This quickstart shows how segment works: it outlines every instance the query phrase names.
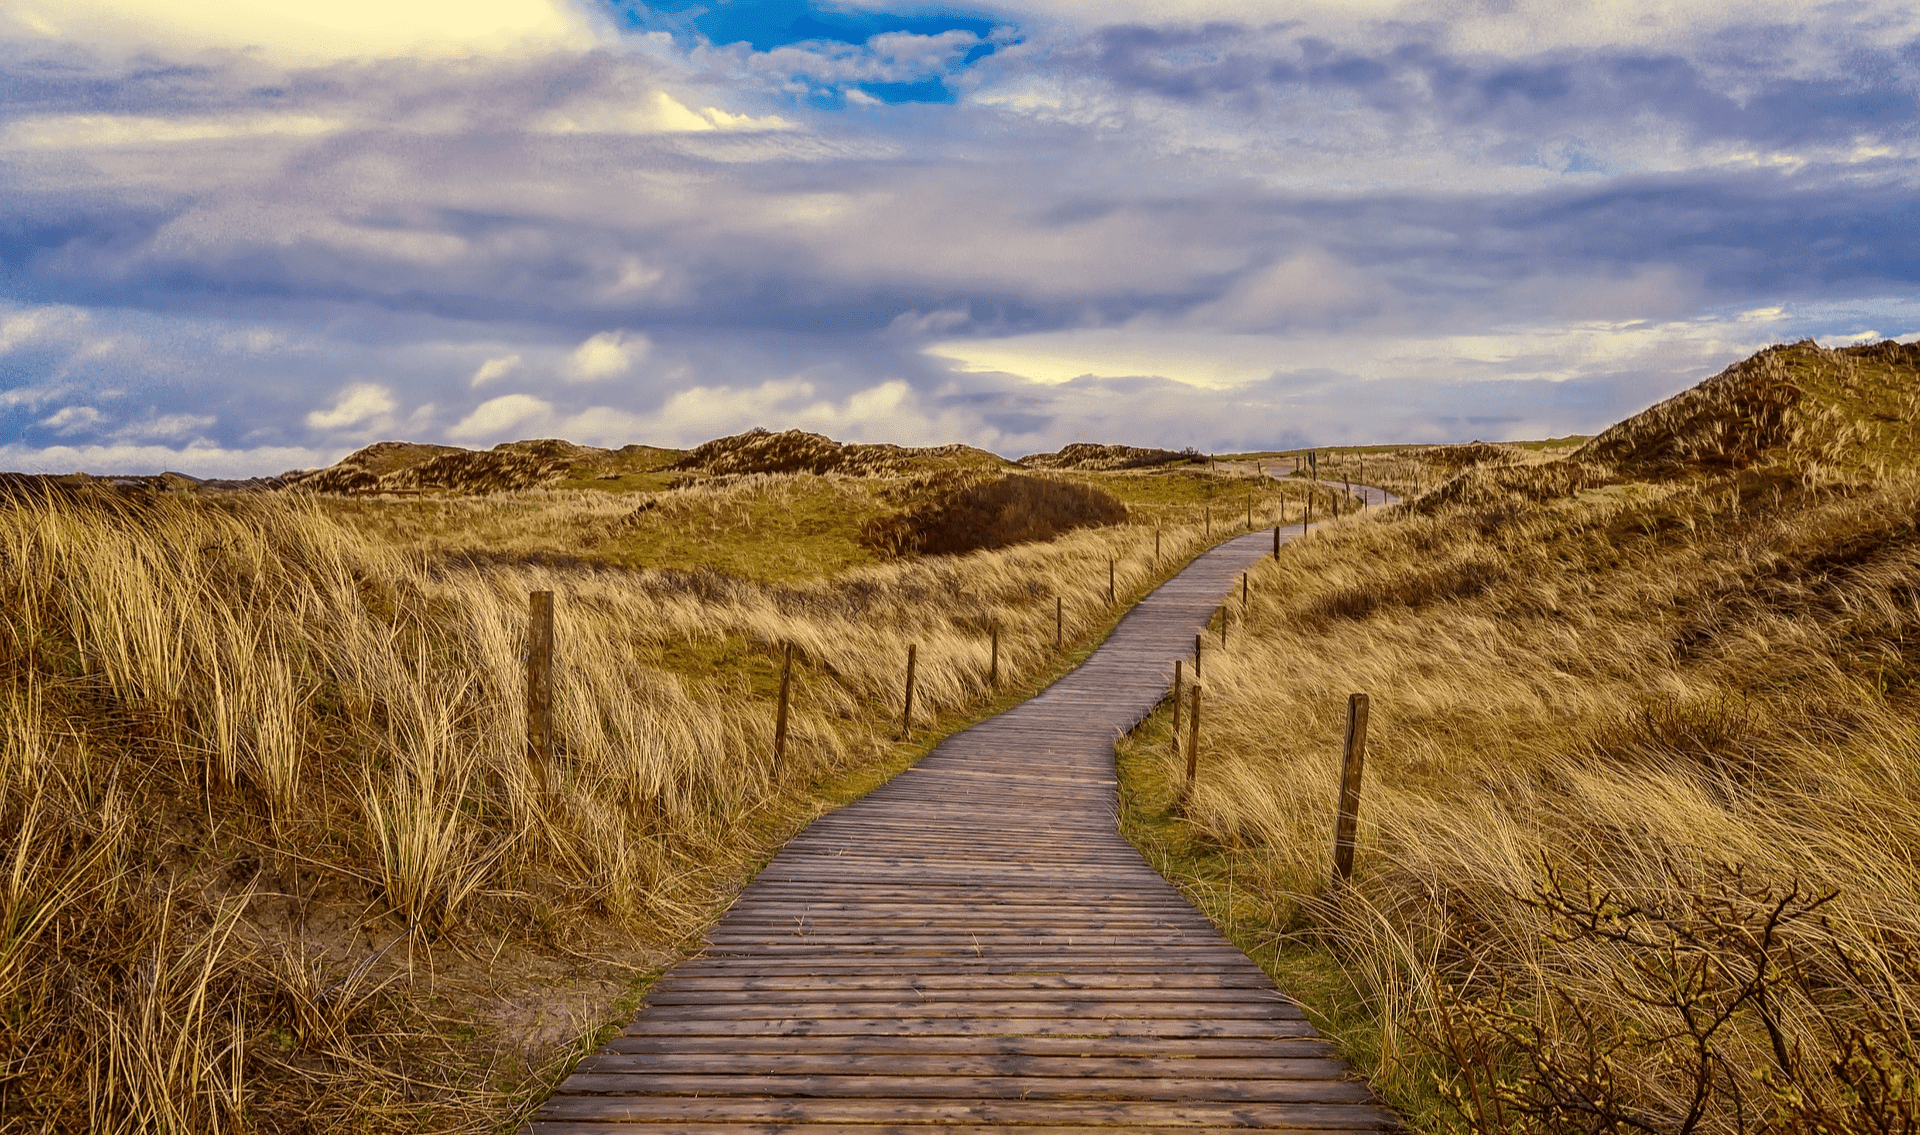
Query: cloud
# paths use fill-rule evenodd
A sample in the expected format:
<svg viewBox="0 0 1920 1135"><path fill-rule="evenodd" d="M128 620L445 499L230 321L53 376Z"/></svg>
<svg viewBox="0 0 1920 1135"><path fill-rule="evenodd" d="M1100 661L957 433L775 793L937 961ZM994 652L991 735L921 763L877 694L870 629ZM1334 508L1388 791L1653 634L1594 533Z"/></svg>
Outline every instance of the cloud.
<svg viewBox="0 0 1920 1135"><path fill-rule="evenodd" d="M471 387L476 388L515 371L522 365L522 357L518 354L510 354L487 359L475 370L469 381Z"/></svg>
<svg viewBox="0 0 1920 1135"><path fill-rule="evenodd" d="M572 382L589 382L600 381L627 373L631 368L647 358L653 345L647 336L622 330L599 332L583 342L569 355L563 372L566 379Z"/></svg>
<svg viewBox="0 0 1920 1135"><path fill-rule="evenodd" d="M214 415L175 412L155 415L131 423L113 432L112 436L116 442L175 441L197 438L218 420Z"/></svg>
<svg viewBox="0 0 1920 1135"><path fill-rule="evenodd" d="M541 428L552 417L553 404L525 394L509 394L486 401L447 431L447 436L458 441L477 443L492 441L519 440L525 436L524 430Z"/></svg>
<svg viewBox="0 0 1920 1135"><path fill-rule="evenodd" d="M330 407L307 413L305 420L310 428L322 430L336 430L358 425L390 414L398 407L391 391L378 383L354 383L341 390Z"/></svg>
<svg viewBox="0 0 1920 1135"><path fill-rule="evenodd" d="M306 63L335 59L390 57L415 53L450 56L564 49L584 50L602 41L605 32L598 22L564 0L415 0L400 5L373 0L336 0L323 6L286 0L59 0L21 0L2 16L18 30L37 37L114 45L124 49L153 48L187 52L211 49L262 52L276 59Z"/></svg>
<svg viewBox="0 0 1920 1135"><path fill-rule="evenodd" d="M796 124L776 115L755 116L731 113L710 105L697 113L664 90L653 92L633 106L605 100L584 102L552 112L542 120L542 129L556 134L597 133L630 134L790 130Z"/></svg>
<svg viewBox="0 0 1920 1135"><path fill-rule="evenodd" d="M68 435L94 426L106 420L106 416L93 407L81 405L66 406L46 418L41 420L39 424L59 434Z"/></svg>

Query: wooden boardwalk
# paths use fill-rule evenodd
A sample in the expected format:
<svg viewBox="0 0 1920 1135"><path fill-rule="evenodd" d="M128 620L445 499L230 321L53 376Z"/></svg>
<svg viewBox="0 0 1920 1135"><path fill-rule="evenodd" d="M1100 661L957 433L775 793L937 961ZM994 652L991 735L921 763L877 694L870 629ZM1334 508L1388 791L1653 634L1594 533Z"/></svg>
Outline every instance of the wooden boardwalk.
<svg viewBox="0 0 1920 1135"><path fill-rule="evenodd" d="M1396 1126L1290 1001L1117 834L1113 740L1157 705L1198 631L1243 570L1272 550L1270 529L1226 542L1143 600L1088 662L1030 701L949 739L920 763L867 797L818 820L774 858L712 931L708 950L662 977L629 1027L561 1084L530 1124L535 1135L610 1135L616 1131L873 1135L934 1125L970 1131L1017 1126L1037 1135L1116 1129L1202 1131L1222 1127L1355 1132Z"/></svg>

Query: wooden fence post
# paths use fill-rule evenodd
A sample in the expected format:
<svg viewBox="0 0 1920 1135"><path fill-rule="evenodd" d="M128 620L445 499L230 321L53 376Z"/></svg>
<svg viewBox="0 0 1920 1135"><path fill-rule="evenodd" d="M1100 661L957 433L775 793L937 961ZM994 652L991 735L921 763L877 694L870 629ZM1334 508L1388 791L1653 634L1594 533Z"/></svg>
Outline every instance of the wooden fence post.
<svg viewBox="0 0 1920 1135"><path fill-rule="evenodd" d="M1242 572L1242 594L1243 610L1249 601L1249 591L1248 572Z"/></svg>
<svg viewBox="0 0 1920 1135"><path fill-rule="evenodd" d="M1276 524L1273 530L1273 557L1276 561L1279 559L1281 546L1281 526Z"/></svg>
<svg viewBox="0 0 1920 1135"><path fill-rule="evenodd" d="M1174 667L1172 724L1170 736L1172 758L1178 760L1180 753L1180 731L1182 718L1183 678L1182 670L1183 662L1177 659Z"/></svg>
<svg viewBox="0 0 1920 1135"><path fill-rule="evenodd" d="M1201 677L1201 658L1203 639L1203 634L1196 634L1194 649L1194 678L1197 683Z"/></svg>
<svg viewBox="0 0 1920 1135"><path fill-rule="evenodd" d="M1000 629L997 621L991 628L990 668L989 681L989 689L997 689L998 681L998 669Z"/></svg>
<svg viewBox="0 0 1920 1135"><path fill-rule="evenodd" d="M1310 532L1312 505L1314 496L1311 484L1304 504L1303 521L1303 535Z"/></svg>
<svg viewBox="0 0 1920 1135"><path fill-rule="evenodd" d="M1228 603L1223 603L1219 609L1220 621L1220 644L1223 651L1227 645L1228 622L1230 609Z"/></svg>
<svg viewBox="0 0 1920 1135"><path fill-rule="evenodd" d="M1156 524L1155 534L1154 559L1154 567L1157 572L1158 562L1161 555L1161 528Z"/></svg>
<svg viewBox="0 0 1920 1135"><path fill-rule="evenodd" d="M1209 505L1203 506L1205 523L1205 536L1210 539L1211 531L1211 510Z"/></svg>
<svg viewBox="0 0 1920 1135"><path fill-rule="evenodd" d="M552 718L553 622L553 593L549 591L530 592L526 684L527 732L527 758L541 792L546 793L553 754Z"/></svg>
<svg viewBox="0 0 1920 1135"><path fill-rule="evenodd" d="M1346 882L1352 875L1369 709L1368 694L1355 692L1349 699L1334 849L1334 883L1338 885Z"/></svg>
<svg viewBox="0 0 1920 1135"><path fill-rule="evenodd" d="M1253 495L1250 491L1247 497L1247 508L1246 512L1247 516L1246 522L1249 529L1253 529Z"/></svg>
<svg viewBox="0 0 1920 1135"><path fill-rule="evenodd" d="M1196 680L1191 691L1191 703L1188 719L1188 745L1186 769L1185 794L1190 797L1194 788L1197 772L1198 745L1200 725L1201 693L1201 684Z"/></svg>
<svg viewBox="0 0 1920 1135"><path fill-rule="evenodd" d="M907 658L904 707L903 712L903 737L910 736L911 731L917 648L917 644L909 644Z"/></svg>
<svg viewBox="0 0 1920 1135"><path fill-rule="evenodd" d="M773 752L773 765L776 776L782 768L784 763L789 714L789 702L793 649L793 645L790 640L785 643L777 706Z"/></svg>
<svg viewBox="0 0 1920 1135"><path fill-rule="evenodd" d="M1109 573L1108 600L1109 606L1113 605L1116 599L1115 578L1115 559L1110 554L1109 559Z"/></svg>
<svg viewBox="0 0 1920 1135"><path fill-rule="evenodd" d="M1063 598L1056 595L1056 634L1055 645L1057 651L1063 648Z"/></svg>

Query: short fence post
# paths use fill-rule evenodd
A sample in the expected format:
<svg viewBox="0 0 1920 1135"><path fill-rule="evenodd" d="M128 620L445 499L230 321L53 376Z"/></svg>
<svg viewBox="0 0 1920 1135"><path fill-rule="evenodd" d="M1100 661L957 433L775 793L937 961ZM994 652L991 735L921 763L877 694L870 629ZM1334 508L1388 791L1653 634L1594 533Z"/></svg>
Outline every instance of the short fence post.
<svg viewBox="0 0 1920 1135"><path fill-rule="evenodd" d="M991 628L990 666L989 685L990 689L997 689L998 681L998 669L1000 628L996 622Z"/></svg>
<svg viewBox="0 0 1920 1135"><path fill-rule="evenodd" d="M1243 571L1242 576L1242 594L1243 610L1249 601L1249 573Z"/></svg>
<svg viewBox="0 0 1920 1135"><path fill-rule="evenodd" d="M1056 632L1055 645L1057 651L1063 648L1063 598L1056 595Z"/></svg>
<svg viewBox="0 0 1920 1135"><path fill-rule="evenodd" d="M1210 539L1211 531L1211 514L1210 505L1204 506L1205 532L1206 537Z"/></svg>
<svg viewBox="0 0 1920 1135"><path fill-rule="evenodd" d="M1334 849L1334 881L1337 886L1348 881L1352 875L1369 709L1369 699L1366 693L1353 693L1349 699Z"/></svg>
<svg viewBox="0 0 1920 1135"><path fill-rule="evenodd" d="M1161 528L1156 524L1155 534L1154 559L1154 566L1157 571L1158 566L1158 562L1161 555Z"/></svg>
<svg viewBox="0 0 1920 1135"><path fill-rule="evenodd" d="M1227 643L1228 624L1230 608L1228 604L1223 603L1219 609L1220 621L1220 644L1222 649L1226 649Z"/></svg>
<svg viewBox="0 0 1920 1135"><path fill-rule="evenodd" d="M530 592L526 686L527 730L527 759L542 794L548 790L548 777L553 758L552 714L553 628L553 591Z"/></svg>
<svg viewBox="0 0 1920 1135"><path fill-rule="evenodd" d="M1188 721L1188 746L1186 770L1185 792L1190 799L1196 780L1199 732L1200 728L1201 685L1196 681L1191 690L1191 703Z"/></svg>
<svg viewBox="0 0 1920 1135"><path fill-rule="evenodd" d="M793 645L790 640L785 643L778 697L773 750L773 765L776 776L782 768L784 763L789 714L789 702L793 649Z"/></svg>
<svg viewBox="0 0 1920 1135"><path fill-rule="evenodd" d="M905 697L903 713L903 736L910 736L912 716L916 664L917 644L910 644L908 648L905 687Z"/></svg>
<svg viewBox="0 0 1920 1135"><path fill-rule="evenodd" d="M1307 534L1310 530L1312 506L1314 496L1311 485L1304 504L1303 521L1303 535Z"/></svg>
<svg viewBox="0 0 1920 1135"><path fill-rule="evenodd" d="M1203 640L1203 634L1196 634L1194 642L1194 678L1197 683L1201 677L1201 659Z"/></svg>
<svg viewBox="0 0 1920 1135"><path fill-rule="evenodd" d="M1276 561L1279 559L1281 546L1281 536L1280 525L1276 525L1273 530L1273 557Z"/></svg>
<svg viewBox="0 0 1920 1135"><path fill-rule="evenodd" d="M1247 497L1247 518L1246 522L1249 529L1253 529L1253 494L1250 492Z"/></svg>
<svg viewBox="0 0 1920 1135"><path fill-rule="evenodd" d="M1109 559L1109 578L1108 595L1107 599L1109 606L1113 605L1116 597L1115 582L1115 559L1110 554Z"/></svg>
<svg viewBox="0 0 1920 1135"><path fill-rule="evenodd" d="M1182 719L1183 677L1182 671L1183 663L1180 659L1175 661L1174 668L1172 725L1170 734L1171 752L1172 757L1177 760L1180 754L1180 731Z"/></svg>

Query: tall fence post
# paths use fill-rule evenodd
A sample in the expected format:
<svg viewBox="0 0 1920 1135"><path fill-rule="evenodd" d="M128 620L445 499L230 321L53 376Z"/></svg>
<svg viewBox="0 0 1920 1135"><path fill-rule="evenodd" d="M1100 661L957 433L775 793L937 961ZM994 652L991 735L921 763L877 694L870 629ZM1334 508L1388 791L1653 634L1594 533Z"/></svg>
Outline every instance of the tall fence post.
<svg viewBox="0 0 1920 1135"><path fill-rule="evenodd" d="M1109 559L1109 581L1107 599L1109 606L1115 604L1116 593L1115 558L1110 554Z"/></svg>
<svg viewBox="0 0 1920 1135"><path fill-rule="evenodd" d="M1249 601L1249 572L1243 572L1241 577L1242 587L1242 595L1243 611Z"/></svg>
<svg viewBox="0 0 1920 1135"><path fill-rule="evenodd" d="M542 793L547 792L549 771L553 758L552 713L553 627L554 596L551 591L530 592L526 684L527 734L527 760Z"/></svg>
<svg viewBox="0 0 1920 1135"><path fill-rule="evenodd" d="M1366 693L1353 693L1349 699L1334 849L1334 881L1336 885L1343 884L1352 877L1370 700Z"/></svg>
<svg viewBox="0 0 1920 1135"><path fill-rule="evenodd" d="M1056 627L1055 646L1057 651L1063 648L1063 598L1056 595Z"/></svg>
<svg viewBox="0 0 1920 1135"><path fill-rule="evenodd" d="M1230 608L1229 604L1223 603L1219 609L1220 623L1220 644L1223 651L1227 647L1228 624Z"/></svg>
<svg viewBox="0 0 1920 1135"><path fill-rule="evenodd" d="M1253 495L1250 491L1247 497L1246 522L1249 529L1253 530Z"/></svg>
<svg viewBox="0 0 1920 1135"><path fill-rule="evenodd" d="M1177 760L1180 755L1180 732L1182 720L1183 678L1183 660L1176 660L1174 666L1172 726L1170 734L1171 756Z"/></svg>
<svg viewBox="0 0 1920 1135"><path fill-rule="evenodd" d="M1281 526L1276 524L1273 530L1273 557L1276 561L1279 559L1281 546Z"/></svg>
<svg viewBox="0 0 1920 1135"><path fill-rule="evenodd" d="M1203 506L1203 512L1205 523L1205 536L1210 539L1211 531L1211 510L1209 505Z"/></svg>
<svg viewBox="0 0 1920 1135"><path fill-rule="evenodd" d="M1201 702L1201 684L1196 680L1191 691L1191 703L1188 718L1188 739L1185 784L1185 793L1190 798L1196 782Z"/></svg>
<svg viewBox="0 0 1920 1135"><path fill-rule="evenodd" d="M1154 567L1156 571L1161 554L1161 531L1160 526L1156 525L1154 536L1155 536L1154 555Z"/></svg>
<svg viewBox="0 0 1920 1135"><path fill-rule="evenodd" d="M1194 678L1197 683L1201 677L1201 659L1203 640L1203 635L1196 633L1194 643Z"/></svg>
<svg viewBox="0 0 1920 1135"><path fill-rule="evenodd" d="M903 717L903 737L910 736L912 729L912 718L917 648L917 644L908 644Z"/></svg>
<svg viewBox="0 0 1920 1135"><path fill-rule="evenodd" d="M773 752L773 767L777 776L784 764L789 715L789 703L793 650L793 643L789 640L784 645L784 654L778 695Z"/></svg>
<svg viewBox="0 0 1920 1135"><path fill-rule="evenodd" d="M997 622L991 626L989 689L997 689L998 680L1000 637L1000 628Z"/></svg>

